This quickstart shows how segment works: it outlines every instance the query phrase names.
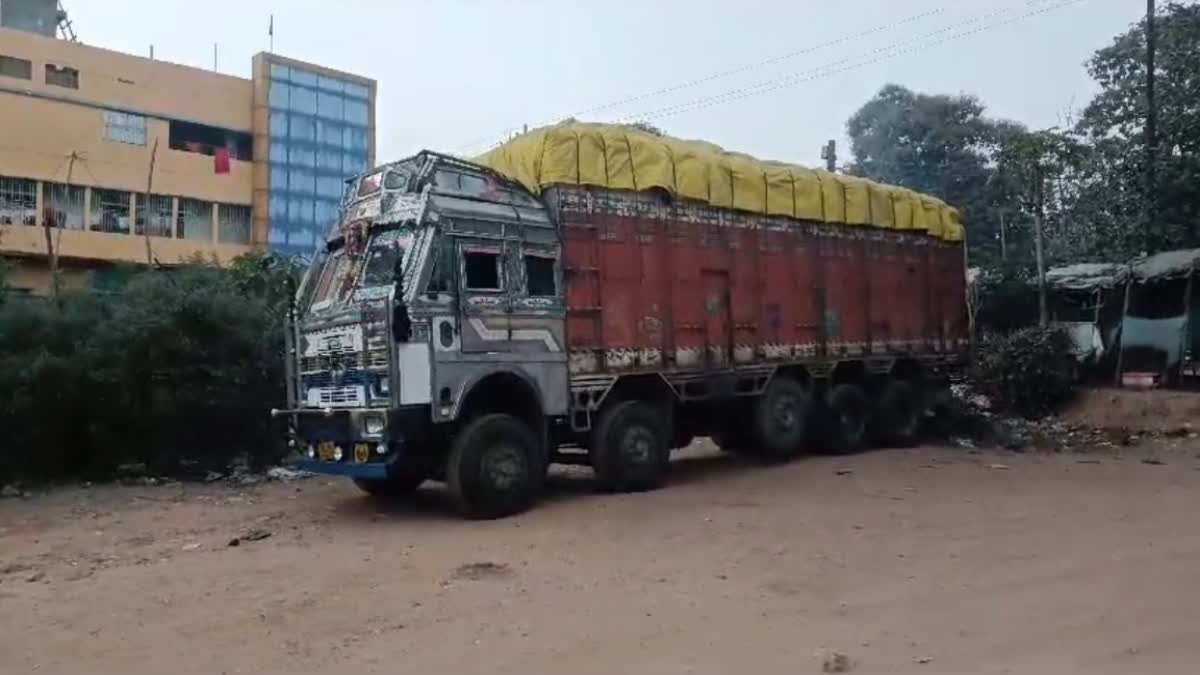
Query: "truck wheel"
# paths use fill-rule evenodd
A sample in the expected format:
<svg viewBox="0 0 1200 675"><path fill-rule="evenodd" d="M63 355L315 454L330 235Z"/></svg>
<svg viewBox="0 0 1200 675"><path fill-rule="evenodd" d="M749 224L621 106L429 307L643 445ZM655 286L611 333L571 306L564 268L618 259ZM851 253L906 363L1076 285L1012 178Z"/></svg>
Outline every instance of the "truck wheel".
<svg viewBox="0 0 1200 675"><path fill-rule="evenodd" d="M794 379L778 377L773 379L761 396L755 402L752 417L754 450L765 457L776 459L787 459L795 456L802 451L808 432L808 424L812 410L812 398L806 388Z"/></svg>
<svg viewBox="0 0 1200 675"><path fill-rule="evenodd" d="M824 449L830 454L849 454L861 451L865 448L868 437L868 429L871 413L871 404L862 388L853 384L840 384L831 389L826 398L827 417L824 421Z"/></svg>
<svg viewBox="0 0 1200 675"><path fill-rule="evenodd" d="M589 450L589 456L599 484L605 491L620 492L631 492L651 490L659 486L668 468L670 455L665 431L658 412L648 404L638 401L626 401L617 404L604 412L593 434Z"/></svg>
<svg viewBox="0 0 1200 675"><path fill-rule="evenodd" d="M544 481L546 461L536 436L524 422L510 415L490 414L472 421L458 433L453 442L446 464L446 480L450 491L462 512L470 518L499 518L520 512L530 507L539 495Z"/></svg>
<svg viewBox="0 0 1200 675"><path fill-rule="evenodd" d="M406 472L400 472L386 479L354 479L354 484L366 494L376 497L399 497L411 494L426 480L426 475Z"/></svg>
<svg viewBox="0 0 1200 675"><path fill-rule="evenodd" d="M909 382L901 380L892 380L885 386L878 402L876 418L877 426L876 437L882 444L899 447L909 447L917 443L920 433L923 412L922 407L922 398L919 389Z"/></svg>

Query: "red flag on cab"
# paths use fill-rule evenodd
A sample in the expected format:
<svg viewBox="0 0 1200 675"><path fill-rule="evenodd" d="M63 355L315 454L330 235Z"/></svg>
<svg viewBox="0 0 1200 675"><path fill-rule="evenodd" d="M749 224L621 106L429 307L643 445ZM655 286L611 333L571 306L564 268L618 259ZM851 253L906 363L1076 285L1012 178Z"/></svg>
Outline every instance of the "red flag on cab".
<svg viewBox="0 0 1200 675"><path fill-rule="evenodd" d="M230 173L230 153L227 147L217 147L214 153L214 170L216 174L226 174Z"/></svg>

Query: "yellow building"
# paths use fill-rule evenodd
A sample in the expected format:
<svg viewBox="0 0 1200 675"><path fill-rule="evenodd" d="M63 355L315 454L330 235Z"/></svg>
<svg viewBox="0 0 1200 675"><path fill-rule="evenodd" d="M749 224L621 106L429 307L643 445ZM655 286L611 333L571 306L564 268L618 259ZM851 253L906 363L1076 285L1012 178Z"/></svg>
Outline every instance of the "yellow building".
<svg viewBox="0 0 1200 675"><path fill-rule="evenodd" d="M42 293L48 288L48 248L55 248L67 287L97 283L95 272L121 262L172 265L198 255L225 261L256 248L307 255L335 218L345 178L375 164L375 81L267 53L255 55L251 80L111 51L29 32L0 28L0 254L9 261L8 285Z"/></svg>

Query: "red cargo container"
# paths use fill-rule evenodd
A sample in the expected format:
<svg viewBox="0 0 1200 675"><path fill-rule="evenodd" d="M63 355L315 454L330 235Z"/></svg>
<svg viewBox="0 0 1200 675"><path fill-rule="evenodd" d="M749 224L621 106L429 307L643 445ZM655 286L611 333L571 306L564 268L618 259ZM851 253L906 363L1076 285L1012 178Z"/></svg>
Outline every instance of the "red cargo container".
<svg viewBox="0 0 1200 675"><path fill-rule="evenodd" d="M546 192L558 212L566 283L567 334L573 375L659 370L666 375L784 363L805 367L809 376L830 374L841 365L876 372L942 366L959 361L967 340L964 261L961 243L944 241L924 233L822 224L751 214L691 203L673 202L662 195L560 185Z"/></svg>

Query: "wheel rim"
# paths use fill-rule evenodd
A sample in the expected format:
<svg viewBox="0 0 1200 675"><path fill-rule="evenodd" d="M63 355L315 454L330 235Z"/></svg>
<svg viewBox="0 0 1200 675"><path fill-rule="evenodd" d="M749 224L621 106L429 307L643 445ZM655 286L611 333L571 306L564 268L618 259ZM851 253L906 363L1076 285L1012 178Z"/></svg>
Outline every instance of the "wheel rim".
<svg viewBox="0 0 1200 675"><path fill-rule="evenodd" d="M862 433L864 425L864 416L857 410L852 407L847 407L842 409L838 417L839 422L844 436L848 439L852 439L856 438Z"/></svg>
<svg viewBox="0 0 1200 675"><path fill-rule="evenodd" d="M634 426L627 430L622 439L620 449L622 457L629 463L635 465L652 463L656 441L654 433L650 429L639 426Z"/></svg>
<svg viewBox="0 0 1200 675"><path fill-rule="evenodd" d="M775 397L774 404L771 409L771 422L777 432L789 433L796 429L800 420L799 402L796 397L788 394L780 394Z"/></svg>
<svg viewBox="0 0 1200 675"><path fill-rule="evenodd" d="M517 446L509 443L500 443L489 449L481 459L481 473L492 487L501 491L509 491L521 483L527 470L527 464L525 456Z"/></svg>

